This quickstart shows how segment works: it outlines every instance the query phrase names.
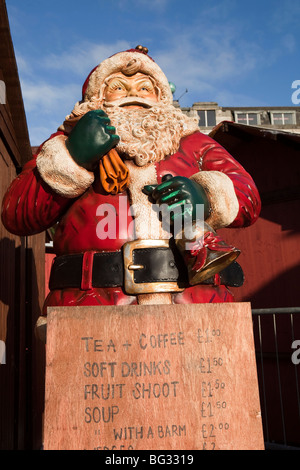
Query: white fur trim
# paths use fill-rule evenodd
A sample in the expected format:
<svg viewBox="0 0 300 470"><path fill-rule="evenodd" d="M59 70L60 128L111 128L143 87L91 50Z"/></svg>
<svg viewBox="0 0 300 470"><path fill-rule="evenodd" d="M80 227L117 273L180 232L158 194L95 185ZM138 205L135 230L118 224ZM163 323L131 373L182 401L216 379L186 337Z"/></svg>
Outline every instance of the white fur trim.
<svg viewBox="0 0 300 470"><path fill-rule="evenodd" d="M170 239L170 234L163 230L157 211L158 206L149 201L149 197L142 192L145 185L157 184L157 177L155 164L150 164L143 167L138 167L133 161L125 161L126 165L129 169L130 181L128 188L135 216L135 230L137 239Z"/></svg>
<svg viewBox="0 0 300 470"><path fill-rule="evenodd" d="M161 93L161 101L165 103L172 104L173 98L169 83L165 75L158 65L146 55L138 52L122 52L116 54L102 62L90 76L88 86L85 94L84 101L90 101L92 97L99 97L101 89L103 86L105 80L114 73L119 72L126 67L129 62L135 59L140 62L139 72L149 75L156 81Z"/></svg>
<svg viewBox="0 0 300 470"><path fill-rule="evenodd" d="M130 178L128 189L135 216L135 235L136 239L170 239L170 234L162 229L161 223L159 219L158 214L154 209L155 205L149 201L148 196L143 193L142 190L145 185L153 184L157 184L157 177L155 164L150 164L144 167L138 167L133 161L126 161L125 163L129 170ZM138 300L138 304L142 305L165 304L172 304L172 295L169 293L152 293L148 294L142 294L137 296Z"/></svg>
<svg viewBox="0 0 300 470"><path fill-rule="evenodd" d="M84 193L87 188L94 182L94 175L93 173L78 165L73 159L67 149L65 143L66 137L62 135L59 135L47 141L43 146L37 158L37 168L44 181L57 193L62 196L69 198L74 198L79 196Z"/></svg>
<svg viewBox="0 0 300 470"><path fill-rule="evenodd" d="M234 186L230 178L224 173L217 171L202 171L192 176L191 179L201 185L206 192L211 206L211 213L209 217L206 221L214 230L229 226L236 218L239 210L239 203L234 188Z"/></svg>
<svg viewBox="0 0 300 470"><path fill-rule="evenodd" d="M170 293L151 293L149 294L140 294L136 297L138 297L138 304L141 305L170 305L173 303L172 300L172 294Z"/></svg>

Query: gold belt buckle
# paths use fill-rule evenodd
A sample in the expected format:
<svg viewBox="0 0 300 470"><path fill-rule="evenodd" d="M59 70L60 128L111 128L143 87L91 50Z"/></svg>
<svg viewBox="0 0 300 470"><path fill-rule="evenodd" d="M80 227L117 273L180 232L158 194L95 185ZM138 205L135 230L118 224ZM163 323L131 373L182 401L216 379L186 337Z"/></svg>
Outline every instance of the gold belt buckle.
<svg viewBox="0 0 300 470"><path fill-rule="evenodd" d="M135 295L149 293L179 292L183 291L184 289L179 287L177 283L173 281L167 282L160 282L138 283L134 282L134 272L145 267L142 265L137 265L133 264L133 251L135 250L147 248L169 248L169 240L134 240L124 244L123 247L124 273L124 288L126 293Z"/></svg>

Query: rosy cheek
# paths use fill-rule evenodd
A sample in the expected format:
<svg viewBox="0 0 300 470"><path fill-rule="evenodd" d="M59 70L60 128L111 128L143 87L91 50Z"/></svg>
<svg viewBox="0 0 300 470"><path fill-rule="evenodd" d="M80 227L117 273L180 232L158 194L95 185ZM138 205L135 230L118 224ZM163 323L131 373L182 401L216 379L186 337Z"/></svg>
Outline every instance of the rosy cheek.
<svg viewBox="0 0 300 470"><path fill-rule="evenodd" d="M153 92L146 90L140 90L140 92L139 93L141 97L143 97L148 98L152 100L156 100L156 94Z"/></svg>
<svg viewBox="0 0 300 470"><path fill-rule="evenodd" d="M153 101L158 101L157 95L154 93L148 93L148 98Z"/></svg>
<svg viewBox="0 0 300 470"><path fill-rule="evenodd" d="M104 98L108 101L114 100L119 98L119 97L124 95L124 91L122 90L117 90L115 91L108 91L104 94Z"/></svg>

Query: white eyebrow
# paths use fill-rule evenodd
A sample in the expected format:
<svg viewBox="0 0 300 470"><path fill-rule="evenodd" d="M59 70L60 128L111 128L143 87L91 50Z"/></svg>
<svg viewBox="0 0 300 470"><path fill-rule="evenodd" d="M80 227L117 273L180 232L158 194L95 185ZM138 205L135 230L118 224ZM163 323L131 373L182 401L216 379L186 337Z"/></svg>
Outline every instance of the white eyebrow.
<svg viewBox="0 0 300 470"><path fill-rule="evenodd" d="M129 81L125 79L127 78L125 78L116 76L117 77L113 77L107 80L106 83L108 86L112 81L117 80L125 84Z"/></svg>

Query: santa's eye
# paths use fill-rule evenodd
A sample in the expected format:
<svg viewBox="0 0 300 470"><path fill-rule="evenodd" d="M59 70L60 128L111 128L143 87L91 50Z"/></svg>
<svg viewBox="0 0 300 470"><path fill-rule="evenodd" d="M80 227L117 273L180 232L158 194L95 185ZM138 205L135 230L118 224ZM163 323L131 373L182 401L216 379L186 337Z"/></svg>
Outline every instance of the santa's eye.
<svg viewBox="0 0 300 470"><path fill-rule="evenodd" d="M107 89L109 90L107 91L122 91L126 89L124 84L119 80L112 80L114 81L110 82Z"/></svg>
<svg viewBox="0 0 300 470"><path fill-rule="evenodd" d="M151 82L149 81L144 82L140 83L138 88L139 88L140 92L141 91L149 92L150 93L154 91L154 88Z"/></svg>

